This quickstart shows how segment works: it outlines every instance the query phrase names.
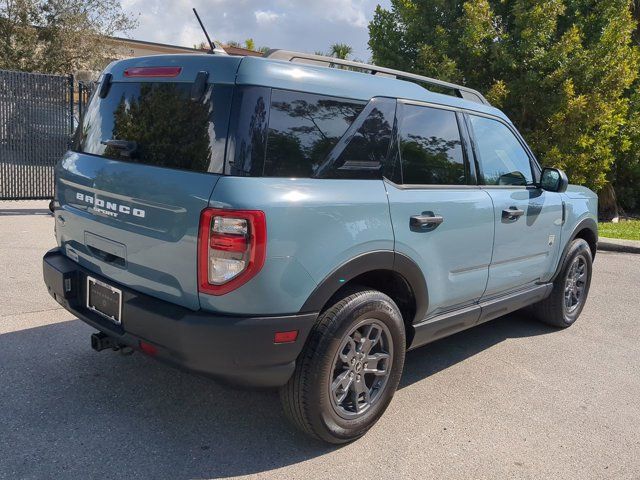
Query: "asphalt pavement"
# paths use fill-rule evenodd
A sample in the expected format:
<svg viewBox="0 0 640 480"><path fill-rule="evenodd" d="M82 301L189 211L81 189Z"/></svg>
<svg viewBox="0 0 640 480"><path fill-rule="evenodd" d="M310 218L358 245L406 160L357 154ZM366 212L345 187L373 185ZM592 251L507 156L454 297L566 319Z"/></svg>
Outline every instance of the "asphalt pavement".
<svg viewBox="0 0 640 480"><path fill-rule="evenodd" d="M0 478L75 479L171 479L249 477L275 479L458 479L639 479L640 471L640 255L598 252L590 297L581 317L573 327L561 331L539 324L522 312L488 323L409 353L399 391L380 422L364 438L343 447L331 447L308 439L285 422L276 392L237 390L164 365L137 353L131 356L90 350L89 337L93 330L62 309L48 295L41 278L41 256L54 245L52 217L47 214L46 202L0 202L0 455Z"/></svg>

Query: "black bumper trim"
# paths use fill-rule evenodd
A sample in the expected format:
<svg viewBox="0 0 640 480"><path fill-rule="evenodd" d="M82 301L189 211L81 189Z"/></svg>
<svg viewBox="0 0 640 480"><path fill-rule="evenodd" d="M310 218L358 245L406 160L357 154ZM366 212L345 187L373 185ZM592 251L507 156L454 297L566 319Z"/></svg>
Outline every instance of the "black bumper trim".
<svg viewBox="0 0 640 480"><path fill-rule="evenodd" d="M293 372L296 360L317 317L317 313L277 316L265 316L253 317L220 315L203 311L194 311L138 292L85 269L62 254L58 248L45 253L43 260L43 280L54 299L70 312L86 323L112 337L120 343L138 349L141 340L153 344L157 349L156 358L182 368L201 373L235 384L256 387L277 387L285 384ZM87 274L123 290L122 325L117 325L87 309L84 300ZM298 339L294 343L273 344L274 332L299 330Z"/></svg>

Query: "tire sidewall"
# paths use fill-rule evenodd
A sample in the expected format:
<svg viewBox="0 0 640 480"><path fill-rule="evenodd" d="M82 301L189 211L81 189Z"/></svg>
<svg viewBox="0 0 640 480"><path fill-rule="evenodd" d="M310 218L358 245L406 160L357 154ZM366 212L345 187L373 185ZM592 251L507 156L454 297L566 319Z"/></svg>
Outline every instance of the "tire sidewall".
<svg viewBox="0 0 640 480"><path fill-rule="evenodd" d="M318 432L328 431L334 439L352 440L364 434L382 415L392 399L402 374L406 344L404 326L400 312L394 302L384 294L377 292L368 292L363 296L354 298L338 312L327 333L319 345L320 354L310 367L317 373L313 376L312 397L319 401L312 407L317 410L311 417L318 423L314 426ZM365 318L375 319L386 325L390 332L393 349L391 372L386 384L377 402L360 417L353 419L346 419L338 415L332 404L329 392L329 387L332 377L335 356L344 338L356 324Z"/></svg>
<svg viewBox="0 0 640 480"><path fill-rule="evenodd" d="M563 267L562 274L559 278L558 291L558 295L562 295L562 301L561 305L563 321L568 326L574 323L580 315L586 303L590 287L592 272L592 256L590 248L586 241L577 238L572 244L567 254ZM578 256L582 256L585 260L587 271L587 278L582 300L576 309L572 312L567 312L564 300L564 291L568 273L570 268L574 261Z"/></svg>

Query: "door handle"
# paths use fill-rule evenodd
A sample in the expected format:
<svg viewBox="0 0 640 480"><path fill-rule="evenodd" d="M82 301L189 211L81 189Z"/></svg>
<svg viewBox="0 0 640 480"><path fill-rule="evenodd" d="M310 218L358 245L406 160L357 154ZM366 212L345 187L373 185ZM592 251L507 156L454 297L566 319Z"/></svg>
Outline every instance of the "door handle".
<svg viewBox="0 0 640 480"><path fill-rule="evenodd" d="M437 215L430 215L423 214L419 215L415 215L410 217L410 227L416 229L424 229L429 227L434 228L443 223L444 217Z"/></svg>
<svg viewBox="0 0 640 480"><path fill-rule="evenodd" d="M516 220L520 217L524 215L524 210L516 208L517 207L511 207L508 209L503 209L502 212L502 218L505 220Z"/></svg>

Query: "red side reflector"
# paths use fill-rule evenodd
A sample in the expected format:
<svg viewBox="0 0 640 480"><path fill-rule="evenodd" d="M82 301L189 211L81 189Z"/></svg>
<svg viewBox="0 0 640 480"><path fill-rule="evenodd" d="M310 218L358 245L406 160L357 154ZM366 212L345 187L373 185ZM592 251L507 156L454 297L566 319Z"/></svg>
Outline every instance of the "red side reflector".
<svg viewBox="0 0 640 480"><path fill-rule="evenodd" d="M141 351L149 355L154 356L157 354L157 347L149 343L140 340L139 344Z"/></svg>
<svg viewBox="0 0 640 480"><path fill-rule="evenodd" d="M296 341L298 334L298 330L294 330L292 331L280 332L276 332L274 336L274 343L291 343Z"/></svg>
<svg viewBox="0 0 640 480"><path fill-rule="evenodd" d="M180 67L134 67L125 70L124 75L126 77L174 77L178 76L181 72L182 68Z"/></svg>

